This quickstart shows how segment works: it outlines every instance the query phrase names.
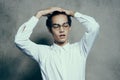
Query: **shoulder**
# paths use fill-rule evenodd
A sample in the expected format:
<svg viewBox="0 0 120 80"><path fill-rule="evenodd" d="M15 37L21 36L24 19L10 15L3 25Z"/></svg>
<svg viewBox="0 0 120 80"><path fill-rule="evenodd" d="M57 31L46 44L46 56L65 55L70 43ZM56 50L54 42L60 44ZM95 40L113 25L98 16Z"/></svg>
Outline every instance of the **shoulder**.
<svg viewBox="0 0 120 80"><path fill-rule="evenodd" d="M77 48L78 50L80 43L78 42L77 42L70 44L70 47L73 48Z"/></svg>
<svg viewBox="0 0 120 80"><path fill-rule="evenodd" d="M40 51L45 51L43 52L48 51L49 51L51 47L48 45L44 45L38 44L37 47L38 47Z"/></svg>

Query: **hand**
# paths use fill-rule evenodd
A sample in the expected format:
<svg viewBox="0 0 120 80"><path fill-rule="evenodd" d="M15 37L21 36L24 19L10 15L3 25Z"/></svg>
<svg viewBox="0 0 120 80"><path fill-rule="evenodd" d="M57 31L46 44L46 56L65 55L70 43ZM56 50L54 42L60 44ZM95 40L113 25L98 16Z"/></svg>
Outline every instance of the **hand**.
<svg viewBox="0 0 120 80"><path fill-rule="evenodd" d="M39 19L41 16L45 16L49 14L50 14L55 11L59 11L62 12L64 10L62 8L56 7L50 7L50 8L43 10L37 12L35 16Z"/></svg>
<svg viewBox="0 0 120 80"><path fill-rule="evenodd" d="M75 12L71 10L67 10L63 9L63 13L64 12L68 15L74 17L74 14Z"/></svg>

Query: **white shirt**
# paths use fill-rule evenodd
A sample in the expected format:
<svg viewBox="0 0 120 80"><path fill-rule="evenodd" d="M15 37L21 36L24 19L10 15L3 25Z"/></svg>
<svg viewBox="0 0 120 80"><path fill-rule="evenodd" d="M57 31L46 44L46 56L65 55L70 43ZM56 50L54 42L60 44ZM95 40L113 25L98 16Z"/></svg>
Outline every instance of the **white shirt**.
<svg viewBox="0 0 120 80"><path fill-rule="evenodd" d="M79 22L85 26L87 30L84 35L80 41L73 44L71 44L67 43L66 45L61 47L54 43L54 44L50 46L44 45L40 45L36 44L29 39L32 32L34 28L38 22L39 20L35 17L34 16L29 20L22 25L19 29L15 37L15 42L18 47L27 54L29 55L38 62L41 69L41 73L42 73L43 80L85 80L85 71L86 59L89 52L92 46L96 36L99 30L99 26L98 24L92 17L84 15L78 12L77 11L74 15L74 16Z"/></svg>

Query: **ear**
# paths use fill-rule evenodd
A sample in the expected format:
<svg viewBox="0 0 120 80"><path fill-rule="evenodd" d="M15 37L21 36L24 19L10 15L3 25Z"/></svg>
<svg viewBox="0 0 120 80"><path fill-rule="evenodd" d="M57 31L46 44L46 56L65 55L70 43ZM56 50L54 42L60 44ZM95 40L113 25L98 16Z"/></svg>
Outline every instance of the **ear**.
<svg viewBox="0 0 120 80"><path fill-rule="evenodd" d="M52 28L51 30L49 29L48 29L48 32L52 34L53 34L52 32Z"/></svg>
<svg viewBox="0 0 120 80"><path fill-rule="evenodd" d="M71 27L69 27L69 30L71 30Z"/></svg>

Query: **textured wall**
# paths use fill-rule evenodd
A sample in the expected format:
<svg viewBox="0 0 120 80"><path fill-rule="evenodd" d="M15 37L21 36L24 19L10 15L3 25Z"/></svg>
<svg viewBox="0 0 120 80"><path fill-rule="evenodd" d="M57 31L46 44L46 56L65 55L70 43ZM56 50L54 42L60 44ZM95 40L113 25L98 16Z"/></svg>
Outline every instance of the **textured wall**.
<svg viewBox="0 0 120 80"><path fill-rule="evenodd" d="M37 63L29 57L24 54L14 46L14 37L19 27L22 23L26 21L39 10L42 9L52 6L59 6L67 9L71 9L94 17L99 23L101 27L100 29L100 33L89 55L87 60L86 79L89 80L120 80L119 75L120 77L120 35L120 25L119 27L120 19L120 0L0 0L0 80L41 80L39 67ZM47 28L45 26L45 22L46 18L41 18L31 37L31 39L37 43L42 43L51 44L51 35L47 32ZM71 43L79 40L83 34L84 30L81 26L77 21L73 19L73 25L71 33L70 39ZM80 35L76 36L76 33Z"/></svg>

